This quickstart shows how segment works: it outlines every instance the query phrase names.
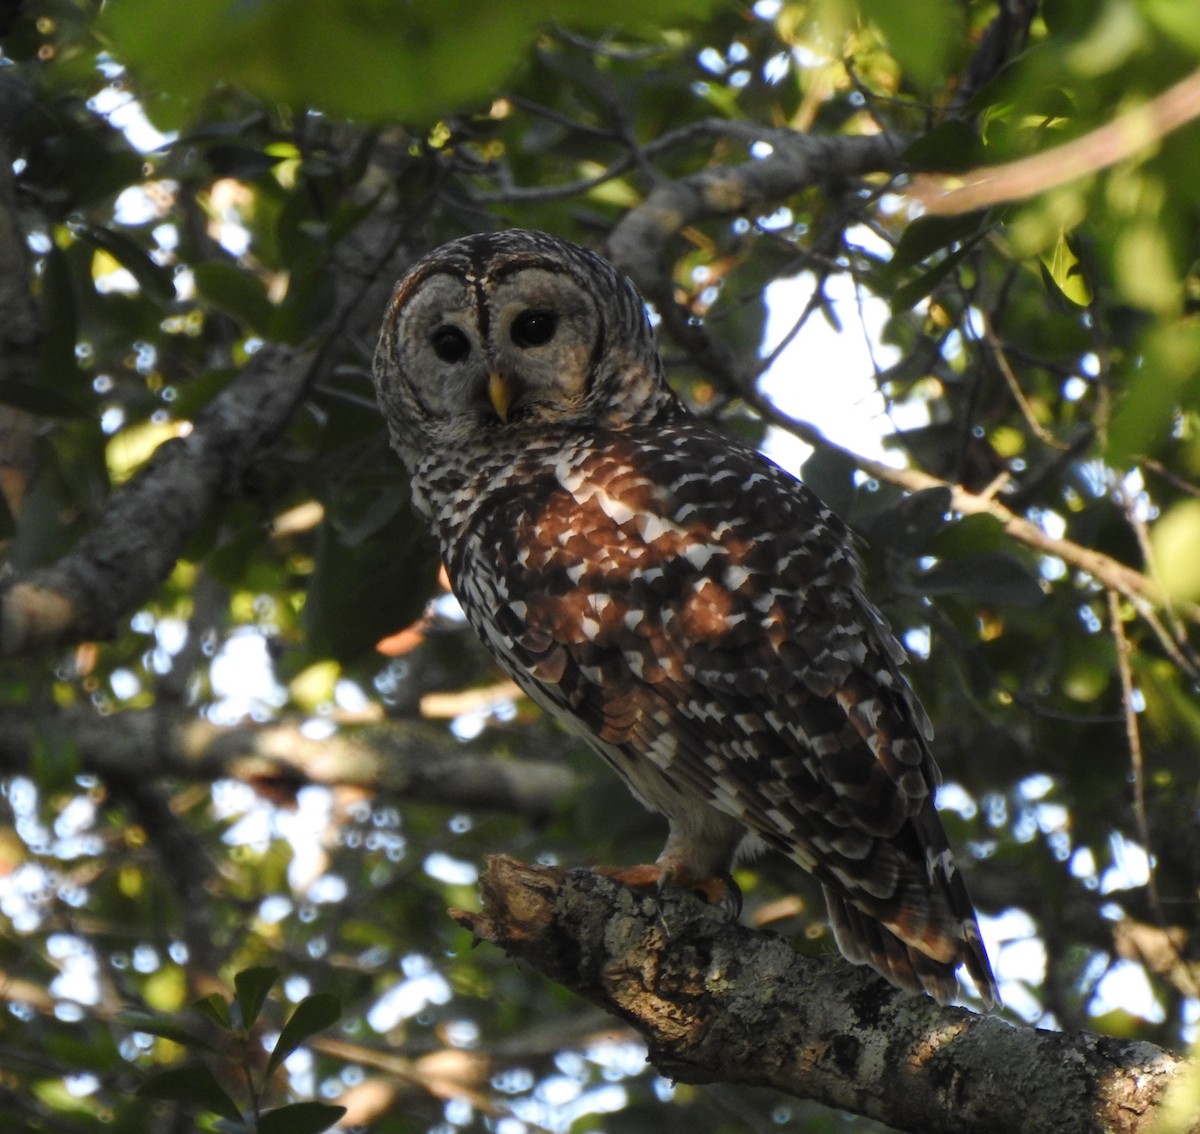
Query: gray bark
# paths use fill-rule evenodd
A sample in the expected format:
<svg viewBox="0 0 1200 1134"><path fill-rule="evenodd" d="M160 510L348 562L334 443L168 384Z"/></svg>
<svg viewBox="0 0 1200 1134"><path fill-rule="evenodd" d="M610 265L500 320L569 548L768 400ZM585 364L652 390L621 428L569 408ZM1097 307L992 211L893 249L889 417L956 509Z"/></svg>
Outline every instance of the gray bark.
<svg viewBox="0 0 1200 1134"><path fill-rule="evenodd" d="M491 859L482 880L483 910L477 914L451 911L457 922L632 1025L647 1042L650 1060L664 1076L694 1084L717 1081L764 1086L876 1119L899 1130L935 1134L1142 1134L1153 1129L1165 1092L1188 1065L1180 1057L1148 1043L1018 1026L896 990L868 971L833 957L801 957L787 941L743 926L685 893L645 898L594 872L531 867L504 856Z"/></svg>

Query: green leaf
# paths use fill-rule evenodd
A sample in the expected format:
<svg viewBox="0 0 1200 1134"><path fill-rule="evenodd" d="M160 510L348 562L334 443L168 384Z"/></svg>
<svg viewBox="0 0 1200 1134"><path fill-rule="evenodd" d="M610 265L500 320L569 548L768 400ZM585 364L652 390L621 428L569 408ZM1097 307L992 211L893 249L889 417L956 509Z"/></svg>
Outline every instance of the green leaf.
<svg viewBox="0 0 1200 1134"><path fill-rule="evenodd" d="M835 449L817 448L801 467L801 480L831 509L843 519L850 515L855 495L854 475L856 468L853 460L843 451Z"/></svg>
<svg viewBox="0 0 1200 1134"><path fill-rule="evenodd" d="M315 1102L299 1102L274 1109L261 1115L257 1127L257 1134L317 1134L335 1124L347 1112L345 1107Z"/></svg>
<svg viewBox="0 0 1200 1134"><path fill-rule="evenodd" d="M923 553L930 542L946 527L952 494L948 488L937 487L916 492L902 498L894 505L862 518L857 524L873 545L904 555L917 555Z"/></svg>
<svg viewBox="0 0 1200 1134"><path fill-rule="evenodd" d="M1193 6L1185 0L1142 0L1140 7L1144 15L1180 47L1200 56L1200 21L1196 17L1197 13Z"/></svg>
<svg viewBox="0 0 1200 1134"><path fill-rule="evenodd" d="M940 261L934 267L896 288L890 298L890 306L893 313L899 313L907 310L926 297L948 276L952 273L971 250L971 245L967 244L960 247Z"/></svg>
<svg viewBox="0 0 1200 1134"><path fill-rule="evenodd" d="M949 0L859 0L863 14L880 29L896 58L917 82L928 85L936 84L945 74L951 53L962 36L962 19L957 6Z"/></svg>
<svg viewBox="0 0 1200 1134"><path fill-rule="evenodd" d="M334 0L316 5L283 0L230 4L228 0L190 0L185 4L164 4L159 0L115 0L102 11L101 23L117 54L142 80L194 103L218 82L243 87L262 97L293 106L309 106L364 121L429 122L457 109L492 100L508 78L527 58L541 28L555 21L581 28L622 28L628 35L677 17L693 18L715 4L715 0L612 0L600 7L591 0L453 0Z"/></svg>
<svg viewBox="0 0 1200 1134"><path fill-rule="evenodd" d="M342 1010L340 1000L332 994L320 993L306 998L300 1002L284 1026L268 1060L267 1075L271 1074L293 1051L312 1035L330 1026L340 1018Z"/></svg>
<svg viewBox="0 0 1200 1134"><path fill-rule="evenodd" d="M1153 453L1170 438L1172 421L1180 406L1194 400L1200 381L1200 328L1183 321L1175 324L1151 328L1143 340L1140 362L1129 377L1124 395L1118 405L1109 434L1109 443L1106 458L1113 467L1126 468L1139 457Z"/></svg>
<svg viewBox="0 0 1200 1134"><path fill-rule="evenodd" d="M138 1096L158 1099L202 1107L232 1121L240 1122L242 1118L241 1112L233 1100L220 1085L207 1067L196 1066L170 1069L156 1074L141 1085L136 1092Z"/></svg>
<svg viewBox="0 0 1200 1134"><path fill-rule="evenodd" d="M1118 233L1113 246L1114 271L1120 292L1130 303L1165 316L1172 314L1181 308L1183 299L1179 270L1176 265L1170 235L1158 217L1143 217L1126 224Z"/></svg>
<svg viewBox="0 0 1200 1134"><path fill-rule="evenodd" d="M1042 253L1041 258L1045 270L1061 294L1072 303L1080 307L1087 307L1092 300L1091 290L1083 273L1081 264L1070 245L1067 236L1063 233L1048 251Z"/></svg>
<svg viewBox="0 0 1200 1134"><path fill-rule="evenodd" d="M138 284L147 295L163 302L175 301L176 295L173 275L168 269L156 263L141 245L128 235L97 225L80 224L75 231L79 237L108 253L133 275Z"/></svg>
<svg viewBox="0 0 1200 1134"><path fill-rule="evenodd" d="M116 1019L117 1023L132 1030L162 1037L188 1047L200 1048L206 1051L215 1052L216 1048L185 1025L173 1017L136 1009L127 1009L117 1013Z"/></svg>
<svg viewBox="0 0 1200 1134"><path fill-rule="evenodd" d="M404 514L373 530L367 526L371 516L380 514L374 508L363 511L343 504L341 517L327 519L318 531L316 565L309 582L304 617L310 647L347 664L359 658L382 638L414 622L436 590L437 554L423 527ZM364 604L360 597L364 592L373 595L371 604ZM345 586L347 578L357 581L354 587Z"/></svg>
<svg viewBox="0 0 1200 1134"><path fill-rule="evenodd" d="M1043 600L1044 594L1037 578L1018 560L1006 553L984 552L940 562L917 577L916 586L926 594L956 595L987 604L1019 606L1035 606Z"/></svg>
<svg viewBox="0 0 1200 1134"><path fill-rule="evenodd" d="M983 162L982 149L977 131L964 120L956 118L940 124L911 143L904 151L903 160L911 169L950 172L964 171Z"/></svg>
<svg viewBox="0 0 1200 1134"><path fill-rule="evenodd" d="M213 993L208 996L193 1002L193 1008L218 1026L224 1029L231 1029L231 1020L228 1001L217 993Z"/></svg>
<svg viewBox="0 0 1200 1134"><path fill-rule="evenodd" d="M204 298L245 324L257 334L267 335L276 309L267 297L266 288L255 276L226 262L213 260L197 264L192 268L197 289Z"/></svg>
<svg viewBox="0 0 1200 1134"><path fill-rule="evenodd" d="M279 978L279 970L270 966L248 968L234 975L236 995L235 1000L240 1016L239 1025L244 1028L249 1028L257 1019L270 990Z"/></svg>
<svg viewBox="0 0 1200 1134"><path fill-rule="evenodd" d="M37 376L46 388L63 390L80 385L83 381L75 351L79 335L79 317L69 258L54 244L45 258L41 279L41 304L44 338Z"/></svg>
<svg viewBox="0 0 1200 1134"><path fill-rule="evenodd" d="M905 229L888 265L888 269L897 273L921 262L934 253L949 247L969 236L979 236L980 218L976 213L953 217L927 216L916 219Z"/></svg>
<svg viewBox="0 0 1200 1134"><path fill-rule="evenodd" d="M1195 568L1200 559L1200 499L1185 499L1173 505L1151 528L1150 537L1157 569L1158 581L1169 600L1175 602L1196 600L1200 595L1200 572Z"/></svg>

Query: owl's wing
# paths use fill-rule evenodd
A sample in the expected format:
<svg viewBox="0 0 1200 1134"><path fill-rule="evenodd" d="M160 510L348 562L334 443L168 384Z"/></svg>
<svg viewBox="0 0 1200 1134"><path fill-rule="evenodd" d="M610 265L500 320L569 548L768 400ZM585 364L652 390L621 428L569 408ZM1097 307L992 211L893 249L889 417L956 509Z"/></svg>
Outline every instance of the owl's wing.
<svg viewBox="0 0 1200 1134"><path fill-rule="evenodd" d="M953 967L965 962L984 995L995 994L970 902L931 801L938 777L929 749L930 725L898 668L904 654L862 591L846 529L810 492L757 454L737 447L698 424L686 423L654 431L627 431L561 462L553 482L494 501L479 535L488 569L463 573L482 593L464 596L469 616L510 671L531 694L614 760L637 790L637 761L648 761L680 792L734 817L822 881L842 952L944 999L953 994Z"/></svg>

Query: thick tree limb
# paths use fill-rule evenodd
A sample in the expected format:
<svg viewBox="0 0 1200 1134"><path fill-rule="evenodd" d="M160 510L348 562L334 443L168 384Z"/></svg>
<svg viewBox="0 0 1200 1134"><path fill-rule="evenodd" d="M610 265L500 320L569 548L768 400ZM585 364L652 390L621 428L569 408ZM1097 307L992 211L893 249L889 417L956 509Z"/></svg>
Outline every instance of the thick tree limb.
<svg viewBox="0 0 1200 1134"><path fill-rule="evenodd" d="M545 820L577 781L561 762L496 757L488 752L465 747L446 730L411 721L349 728L319 740L306 736L296 722L223 727L198 717L149 708L101 716L87 710L59 714L58 721L84 770L111 780L208 782L224 778L239 779L269 793L289 796L306 784L356 788L385 797L412 799L449 806L515 813L535 822ZM32 714L9 710L0 714L0 776L32 772L39 722Z"/></svg>
<svg viewBox="0 0 1200 1134"><path fill-rule="evenodd" d="M0 656L20 655L58 644L112 636L122 616L136 608L169 573L189 539L220 498L237 494L249 469L286 425L308 385L313 355L281 347L265 347L255 355L235 382L200 415L189 435L164 443L130 481L113 495L101 519L73 550L55 564L24 577L7 578L0 592Z"/></svg>
<svg viewBox="0 0 1200 1134"><path fill-rule="evenodd" d="M1021 1027L899 992L866 970L836 959L800 957L787 942L728 921L723 913L685 894L668 895L661 903L636 894L593 872L531 867L506 857L494 857L482 878L483 910L478 914L451 911L458 923L628 1022L647 1040L650 1061L665 1075L694 1084L716 1080L770 1087L924 1134L1032 1134L1053 1129L1059 1134L1139 1134L1150 1131L1165 1091L1187 1065L1181 1058L1147 1043Z"/></svg>

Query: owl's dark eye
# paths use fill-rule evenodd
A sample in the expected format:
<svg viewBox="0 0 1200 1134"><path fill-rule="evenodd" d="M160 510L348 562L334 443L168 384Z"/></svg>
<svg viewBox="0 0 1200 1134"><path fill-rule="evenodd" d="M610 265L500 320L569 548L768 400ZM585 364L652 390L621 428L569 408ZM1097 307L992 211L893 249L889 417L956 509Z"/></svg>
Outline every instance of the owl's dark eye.
<svg viewBox="0 0 1200 1134"><path fill-rule="evenodd" d="M470 342L466 335L459 328L444 326L433 332L430 340L435 353L440 360L449 363L461 361L471 350Z"/></svg>
<svg viewBox="0 0 1200 1134"><path fill-rule="evenodd" d="M552 312L540 310L531 310L523 313L514 320L511 329L511 337L514 344L521 348L525 348L544 345L554 336L557 325L557 315Z"/></svg>

